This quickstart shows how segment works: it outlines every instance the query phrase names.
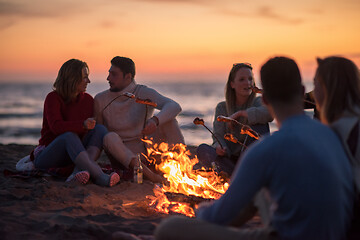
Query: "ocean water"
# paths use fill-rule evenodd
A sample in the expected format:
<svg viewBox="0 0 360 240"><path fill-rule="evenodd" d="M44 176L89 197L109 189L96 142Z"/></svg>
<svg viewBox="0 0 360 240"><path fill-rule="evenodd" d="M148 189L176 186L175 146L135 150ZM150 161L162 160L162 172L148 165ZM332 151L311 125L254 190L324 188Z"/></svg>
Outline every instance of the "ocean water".
<svg viewBox="0 0 360 240"><path fill-rule="evenodd" d="M46 96L52 89L52 83L0 83L0 144L6 144L15 143L36 145L40 136L42 117L43 103ZM212 130L212 124L214 117L214 112L216 104L224 99L224 89L225 83L221 82L200 82L196 83L142 83L157 90L160 93L177 101L181 106L183 110L177 118L182 132L184 136L186 144L195 146L203 143L212 144L211 134L202 126L193 125L194 118L198 117L204 119L206 126ZM108 85L106 81L102 83L92 83L88 85L87 92L93 96L102 91L108 89ZM271 131L277 130L275 124L270 123ZM306 88L312 88L311 84Z"/></svg>

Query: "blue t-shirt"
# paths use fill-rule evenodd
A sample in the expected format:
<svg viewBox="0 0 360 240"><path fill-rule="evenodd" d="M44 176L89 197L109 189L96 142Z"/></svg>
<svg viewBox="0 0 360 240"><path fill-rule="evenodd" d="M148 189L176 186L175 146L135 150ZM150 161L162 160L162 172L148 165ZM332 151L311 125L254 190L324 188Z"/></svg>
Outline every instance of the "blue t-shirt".
<svg viewBox="0 0 360 240"><path fill-rule="evenodd" d="M276 229L281 239L344 239L352 215L354 190L351 167L348 159L338 138L330 128L329 128L303 114L291 117L282 123L280 130L253 145L244 155L233 176L232 182L226 193L211 206L199 209L197 213L198 218L211 222L225 225L231 222L238 214L253 198L258 191L263 187L269 190L273 202L276 207L271 222L272 226Z"/></svg>

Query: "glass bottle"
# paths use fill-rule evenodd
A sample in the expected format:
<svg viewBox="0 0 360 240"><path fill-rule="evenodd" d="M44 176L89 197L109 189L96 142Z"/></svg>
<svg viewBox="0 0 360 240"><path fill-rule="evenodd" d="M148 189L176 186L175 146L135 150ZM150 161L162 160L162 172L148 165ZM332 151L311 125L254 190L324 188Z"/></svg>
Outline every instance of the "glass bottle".
<svg viewBox="0 0 360 240"><path fill-rule="evenodd" d="M140 154L137 155L139 166L135 166L134 169L134 183L142 184L143 182L143 168L141 162Z"/></svg>

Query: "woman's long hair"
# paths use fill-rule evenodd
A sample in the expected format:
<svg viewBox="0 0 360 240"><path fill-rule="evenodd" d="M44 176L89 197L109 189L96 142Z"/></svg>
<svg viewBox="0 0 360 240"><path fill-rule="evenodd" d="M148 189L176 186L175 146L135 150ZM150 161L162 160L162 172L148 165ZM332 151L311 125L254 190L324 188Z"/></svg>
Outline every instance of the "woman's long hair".
<svg viewBox="0 0 360 240"><path fill-rule="evenodd" d="M335 121L341 117L344 111L356 112L354 110L355 106L360 106L360 81L359 70L355 64L351 60L341 57L329 57L324 59L317 59L318 65L316 76L325 88L324 100L323 105L320 111L321 120L325 123L329 124Z"/></svg>
<svg viewBox="0 0 360 240"><path fill-rule="evenodd" d="M66 104L67 103L68 103L75 99L76 95L76 90L78 85L82 80L82 72L83 68L86 68L88 72L89 70L87 63L77 59L70 59L62 65L58 73L58 75L53 85L53 89L62 97Z"/></svg>
<svg viewBox="0 0 360 240"><path fill-rule="evenodd" d="M252 72L252 67L250 64L246 63L237 63L239 64L234 64L229 74L228 80L225 89L225 93L226 107L228 115L229 116L235 112L236 106L236 94L235 90L231 87L231 82L233 82L235 78L237 72L242 68L247 68L251 70ZM248 98L246 103L245 104L245 109L251 106L256 96L256 93L252 92ZM255 87L255 82L253 79L254 85Z"/></svg>

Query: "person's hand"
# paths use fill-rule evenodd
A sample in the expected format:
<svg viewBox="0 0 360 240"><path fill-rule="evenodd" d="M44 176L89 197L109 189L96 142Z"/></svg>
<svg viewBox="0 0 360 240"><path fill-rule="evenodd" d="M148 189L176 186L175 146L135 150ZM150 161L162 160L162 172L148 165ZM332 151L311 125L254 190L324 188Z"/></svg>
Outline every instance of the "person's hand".
<svg viewBox="0 0 360 240"><path fill-rule="evenodd" d="M90 130L94 128L96 124L96 120L95 122L94 118L89 118L85 120L83 124L84 128L88 130Z"/></svg>
<svg viewBox="0 0 360 240"><path fill-rule="evenodd" d="M234 113L230 116L228 117L233 119L236 120L241 117L248 118L248 114L246 110L242 110L238 111ZM233 122L228 122L228 126L232 131L235 127L237 125Z"/></svg>
<svg viewBox="0 0 360 240"><path fill-rule="evenodd" d="M216 149L216 154L219 156L224 156L226 153L226 148L222 148L221 146L217 146Z"/></svg>
<svg viewBox="0 0 360 240"><path fill-rule="evenodd" d="M241 110L236 112L230 116L229 117L236 120L237 119L240 117L243 117L248 118L248 114L246 110Z"/></svg>
<svg viewBox="0 0 360 240"><path fill-rule="evenodd" d="M157 128L157 125L154 119L150 118L151 119L148 119L146 124L143 130L142 129L142 134L147 135L149 135L155 132Z"/></svg>

